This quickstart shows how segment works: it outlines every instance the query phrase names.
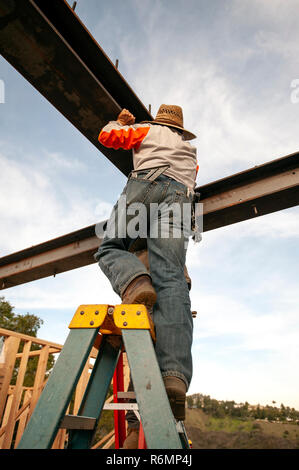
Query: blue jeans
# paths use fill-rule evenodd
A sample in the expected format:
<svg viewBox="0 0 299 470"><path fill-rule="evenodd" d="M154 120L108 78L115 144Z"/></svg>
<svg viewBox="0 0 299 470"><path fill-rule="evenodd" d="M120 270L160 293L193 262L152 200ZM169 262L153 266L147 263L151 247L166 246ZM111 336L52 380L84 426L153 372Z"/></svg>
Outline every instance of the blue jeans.
<svg viewBox="0 0 299 470"><path fill-rule="evenodd" d="M191 202L192 196L187 194L186 186L168 177L161 175L154 181L144 180L146 172L138 173L137 178L129 178L121 196L126 198L126 211L120 210L120 200L116 203L108 224L116 217L122 227L132 228L137 213L130 215L127 210L128 206L138 208L142 202L143 212L143 221L146 227L146 233L142 233L147 239L151 280L157 294L157 300L153 309L153 319L156 330L156 337L155 350L162 376L175 376L180 378L185 382L188 390L192 376L192 361L191 350L193 331L193 323L188 286L184 274L184 269L189 232L189 228L185 225L170 212L168 216L152 209L164 203L164 208L173 203L182 214L183 207L188 207ZM109 280L115 292L121 296L129 284L138 276L149 273L135 254L128 251L136 239L135 233L106 234L95 256L100 267ZM165 232L165 226L169 231L169 238ZM164 235L160 231L163 224ZM156 230L158 224L160 228Z"/></svg>

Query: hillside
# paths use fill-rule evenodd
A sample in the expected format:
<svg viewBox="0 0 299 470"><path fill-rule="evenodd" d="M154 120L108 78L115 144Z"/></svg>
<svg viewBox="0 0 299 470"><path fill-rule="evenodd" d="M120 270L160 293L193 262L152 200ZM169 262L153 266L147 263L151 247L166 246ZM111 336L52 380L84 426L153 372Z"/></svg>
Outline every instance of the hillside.
<svg viewBox="0 0 299 470"><path fill-rule="evenodd" d="M299 427L297 424L274 422L270 422L249 418L239 418L228 416L222 418L218 418L206 413L200 409L186 409L186 420L185 425L188 436L192 441L192 447L195 449L299 449Z"/></svg>

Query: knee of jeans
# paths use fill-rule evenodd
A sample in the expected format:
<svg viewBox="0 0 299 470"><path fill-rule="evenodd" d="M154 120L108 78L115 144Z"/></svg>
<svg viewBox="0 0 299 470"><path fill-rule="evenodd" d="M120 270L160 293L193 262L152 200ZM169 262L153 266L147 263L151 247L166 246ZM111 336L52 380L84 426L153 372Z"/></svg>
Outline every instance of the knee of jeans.
<svg viewBox="0 0 299 470"><path fill-rule="evenodd" d="M99 250L96 255L97 255L96 260L102 272L110 279L114 278L115 277L111 275L111 271L109 265L104 261L103 256L104 252Z"/></svg>
<svg viewBox="0 0 299 470"><path fill-rule="evenodd" d="M101 262L102 262L101 258L103 253L103 251L99 249L94 255L94 258L101 268Z"/></svg>
<svg viewBox="0 0 299 470"><path fill-rule="evenodd" d="M104 242L102 242L102 243L99 247L97 252L96 255L98 259L102 257L108 250L108 248Z"/></svg>
<svg viewBox="0 0 299 470"><path fill-rule="evenodd" d="M96 254L97 258L100 258L104 250L103 250L101 246L98 248L98 250Z"/></svg>

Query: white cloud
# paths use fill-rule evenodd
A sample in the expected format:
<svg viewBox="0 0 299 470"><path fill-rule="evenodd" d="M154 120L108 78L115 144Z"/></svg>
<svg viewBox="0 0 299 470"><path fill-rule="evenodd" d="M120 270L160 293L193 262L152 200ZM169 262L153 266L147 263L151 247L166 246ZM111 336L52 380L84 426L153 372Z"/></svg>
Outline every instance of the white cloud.
<svg viewBox="0 0 299 470"><path fill-rule="evenodd" d="M64 156L61 152L50 152L45 149L43 153L46 157L46 159L43 159L44 164L49 167L52 168L54 167L57 172L57 166L70 170L78 171L86 168L86 165L81 161L75 158L69 159Z"/></svg>
<svg viewBox="0 0 299 470"><path fill-rule="evenodd" d="M227 347L240 350L268 350L287 353L292 346L296 349L298 355L299 353L299 347L298 342L293 340L299 335L299 325L297 319L297 305L296 300L293 296L293 302L284 303L284 298L281 298L279 290L277 288L277 294L274 298L276 303L271 312L265 314L257 304L253 305L247 306L244 300L236 293L236 298L232 298L229 292L225 295L216 292L212 294L207 294L203 292L195 292L191 294L192 304L197 305L199 309L198 315L199 319L195 330L194 339L199 340L203 339L230 336L234 336L235 340L233 345ZM285 294L287 296L292 289L292 285Z"/></svg>
<svg viewBox="0 0 299 470"><path fill-rule="evenodd" d="M191 387L188 393L200 392L219 399L233 399L237 401L248 401L252 403L269 403L274 399L279 402L283 402L298 409L299 405L297 390L299 385L299 379L294 372L297 368L299 352L298 337L299 333L297 299L293 295L293 301L284 302L292 291L291 285L284 298L280 298L278 291L275 300L276 308L269 314L264 314L258 304L253 307L248 306L241 299L233 299L228 291L227 295L196 293L192 293L192 303L199 306L198 318L193 322L195 326L193 352L194 372Z"/></svg>
<svg viewBox="0 0 299 470"><path fill-rule="evenodd" d="M292 209L280 211L253 219L251 219L243 223L238 224L237 230L238 236L247 237L259 237L278 238L282 239L294 237L299 238L299 218L298 207L292 208Z"/></svg>
<svg viewBox="0 0 299 470"><path fill-rule="evenodd" d="M2 196L0 200L0 212L2 229L0 235L0 244L2 253L8 254L33 245L97 222L97 217L106 216L110 213L112 204L93 198L83 198L79 189L74 190L66 183L58 188L55 184L55 180L49 173L9 159L0 153L0 184ZM56 156L52 164L57 166L57 157L64 166L67 161L62 155ZM77 170L80 171L80 165Z"/></svg>
<svg viewBox="0 0 299 470"><path fill-rule="evenodd" d="M237 23L248 27L254 25L262 26L266 29L274 30L279 29L286 34L289 42L298 33L298 29L296 27L298 19L296 14L298 6L297 0L289 0L286 2L283 0L271 0L270 2L266 0L261 1L257 0L233 0L232 3L231 14Z"/></svg>

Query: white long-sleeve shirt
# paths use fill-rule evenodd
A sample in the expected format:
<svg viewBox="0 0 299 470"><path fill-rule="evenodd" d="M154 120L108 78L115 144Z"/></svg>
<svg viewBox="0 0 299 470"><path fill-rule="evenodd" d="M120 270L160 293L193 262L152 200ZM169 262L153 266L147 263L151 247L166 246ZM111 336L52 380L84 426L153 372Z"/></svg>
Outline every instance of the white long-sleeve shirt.
<svg viewBox="0 0 299 470"><path fill-rule="evenodd" d="M148 123L144 124L136 124L129 126L123 126L116 121L110 121L100 132L98 139L101 144L107 147L117 149L121 148L127 150L132 149L134 170L142 170L164 165L170 165L164 174L185 185L193 192L195 186L195 182L198 170L197 153L196 147L192 146L187 140L186 142L180 132L166 126L162 125Z"/></svg>

